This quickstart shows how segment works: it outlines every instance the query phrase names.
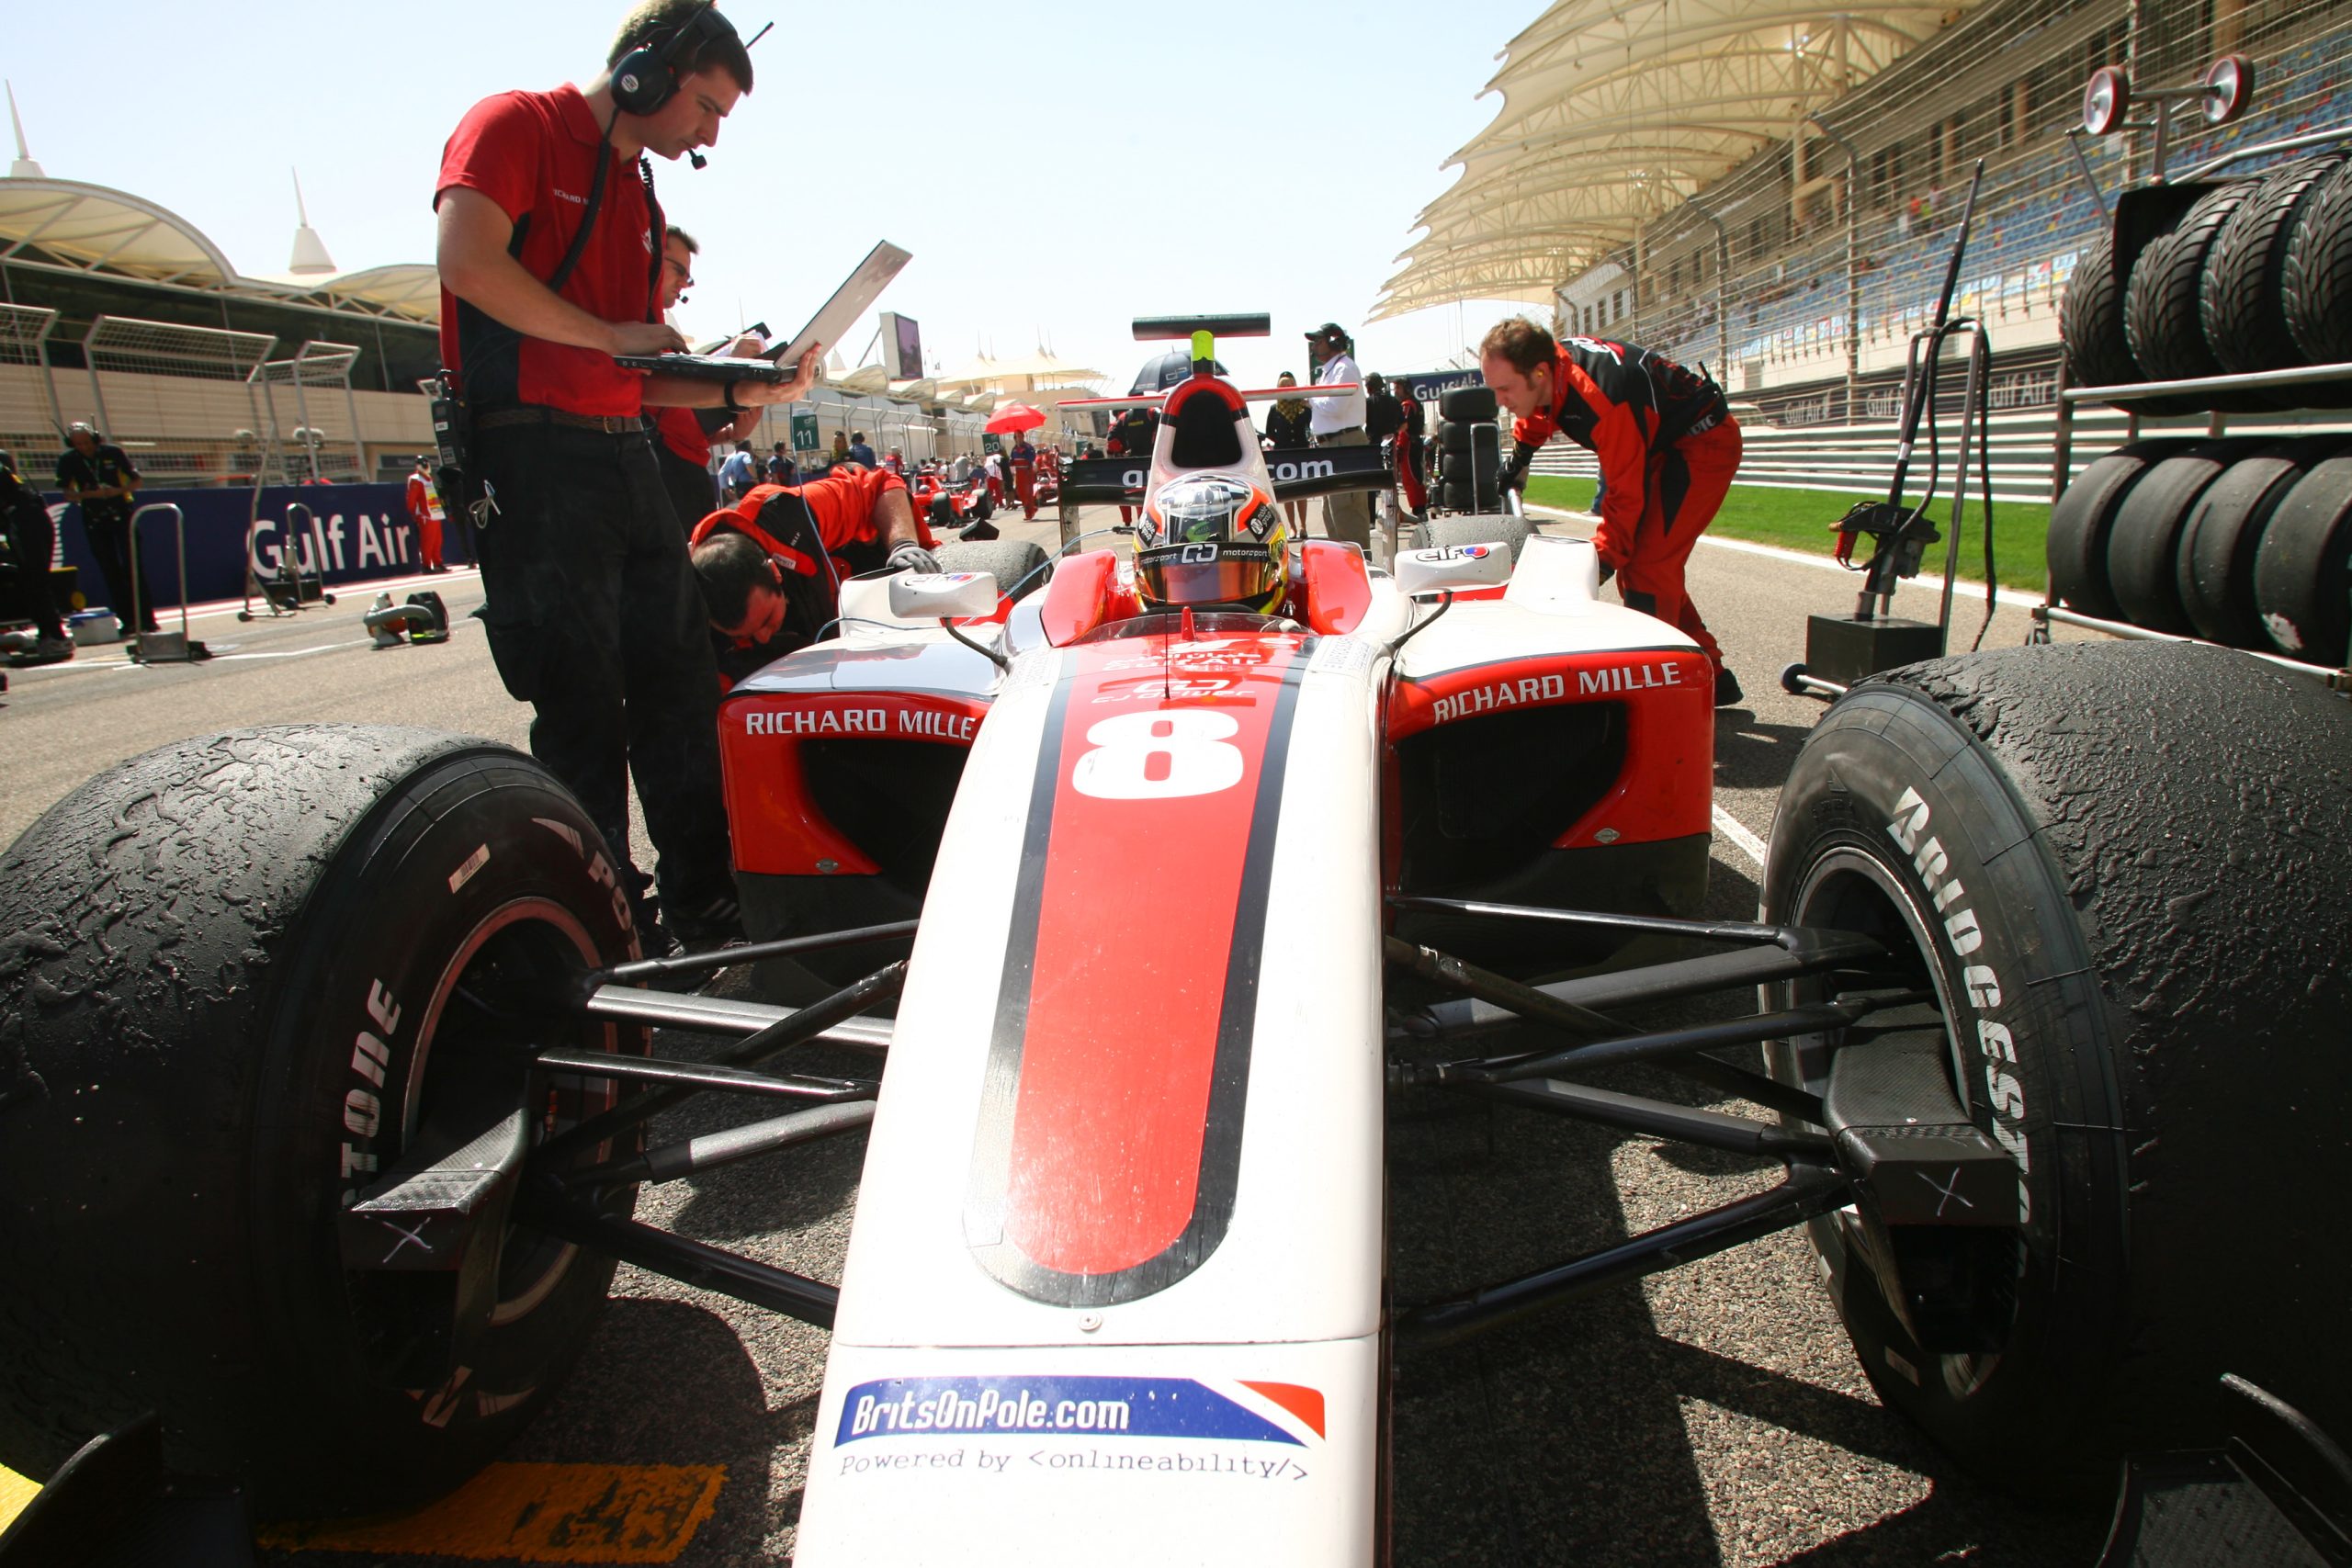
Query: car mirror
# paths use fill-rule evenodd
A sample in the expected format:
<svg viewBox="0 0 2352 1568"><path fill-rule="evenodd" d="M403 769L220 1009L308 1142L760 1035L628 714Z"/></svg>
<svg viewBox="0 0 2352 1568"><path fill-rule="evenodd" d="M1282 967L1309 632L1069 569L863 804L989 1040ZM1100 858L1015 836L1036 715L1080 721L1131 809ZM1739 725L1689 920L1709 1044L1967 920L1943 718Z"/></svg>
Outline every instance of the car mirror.
<svg viewBox="0 0 2352 1568"><path fill-rule="evenodd" d="M1400 591L1408 596L1435 592L1496 586L1510 581L1512 568L1511 551L1504 542L1441 547L1399 552L1392 569Z"/></svg>
<svg viewBox="0 0 2352 1568"><path fill-rule="evenodd" d="M1001 593L992 573L927 573L900 572L888 579L889 604L892 615L909 620L987 617L996 614Z"/></svg>

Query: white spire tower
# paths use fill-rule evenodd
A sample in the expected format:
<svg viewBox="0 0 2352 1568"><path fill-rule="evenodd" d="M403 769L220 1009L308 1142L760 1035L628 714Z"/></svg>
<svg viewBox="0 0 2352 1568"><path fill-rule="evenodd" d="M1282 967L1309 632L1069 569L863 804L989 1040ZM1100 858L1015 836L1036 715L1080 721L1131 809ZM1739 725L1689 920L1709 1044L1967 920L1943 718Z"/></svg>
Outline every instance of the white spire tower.
<svg viewBox="0 0 2352 1568"><path fill-rule="evenodd" d="M297 275L316 275L332 274L337 270L319 233L310 225L297 170L294 174L294 186L298 209L298 229L294 240L288 271Z"/></svg>
<svg viewBox="0 0 2352 1568"><path fill-rule="evenodd" d="M11 165L9 173L11 178L42 178L46 175L41 166L30 157L27 146L25 134L13 92L13 83L6 85L16 145L16 157Z"/></svg>

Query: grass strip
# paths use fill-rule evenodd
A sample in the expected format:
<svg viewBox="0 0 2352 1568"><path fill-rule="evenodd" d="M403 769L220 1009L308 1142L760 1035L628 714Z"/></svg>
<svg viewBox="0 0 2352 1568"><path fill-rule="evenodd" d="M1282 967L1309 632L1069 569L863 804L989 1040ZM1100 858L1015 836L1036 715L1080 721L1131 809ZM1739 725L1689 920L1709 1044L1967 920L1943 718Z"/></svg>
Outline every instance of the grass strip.
<svg viewBox="0 0 2352 1568"><path fill-rule="evenodd" d="M1708 531L1710 535L1765 544L1824 557L1834 554L1837 536L1832 525L1860 496L1836 491L1734 485ZM1995 566L2001 587L2039 593L2046 581L2046 538L2050 511L2048 504L1998 501L1994 511ZM1530 477L1527 495L1530 502L1577 511L1589 511L1597 486L1594 480L1539 475ZM1979 498L1971 498L1959 575L1971 581L1984 578L1983 513ZM1945 544L1929 545L1923 560L1922 578L1941 579ZM1930 514L1948 536L1949 507L1940 503Z"/></svg>

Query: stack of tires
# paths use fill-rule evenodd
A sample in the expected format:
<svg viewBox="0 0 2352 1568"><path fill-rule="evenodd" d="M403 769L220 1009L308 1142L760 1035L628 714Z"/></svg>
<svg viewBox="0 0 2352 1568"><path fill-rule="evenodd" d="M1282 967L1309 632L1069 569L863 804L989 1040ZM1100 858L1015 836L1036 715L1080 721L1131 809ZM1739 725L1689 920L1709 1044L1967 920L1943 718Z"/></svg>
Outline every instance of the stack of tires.
<svg viewBox="0 0 2352 1568"><path fill-rule="evenodd" d="M1434 429L1435 465L1432 490L1434 503L1441 511L1461 513L1490 513L1501 511L1499 479L1501 462L1497 401L1492 389L1481 385L1451 388L1440 395L1440 418Z"/></svg>
<svg viewBox="0 0 2352 1568"><path fill-rule="evenodd" d="M2320 435L2293 439L2244 438L2147 440L2128 445L2089 464L2052 509L2047 556L2053 598L2084 615L2333 666L2344 666L2352 637L2352 436Z"/></svg>
<svg viewBox="0 0 2352 1568"><path fill-rule="evenodd" d="M2078 386L2112 386L2352 362L2352 157L2334 150L2284 163L2252 178L2126 192L2113 224L2077 265L2061 311L2069 383ZM2208 398L2192 392L2137 405L2150 413L2352 404L2352 385L2332 383Z"/></svg>

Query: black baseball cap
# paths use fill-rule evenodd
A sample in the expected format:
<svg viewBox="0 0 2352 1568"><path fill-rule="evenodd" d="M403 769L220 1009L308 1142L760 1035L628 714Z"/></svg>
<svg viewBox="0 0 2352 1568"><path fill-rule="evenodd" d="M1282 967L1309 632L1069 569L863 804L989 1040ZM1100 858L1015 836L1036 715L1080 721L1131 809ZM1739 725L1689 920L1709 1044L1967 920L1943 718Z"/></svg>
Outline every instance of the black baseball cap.
<svg viewBox="0 0 2352 1568"><path fill-rule="evenodd" d="M1311 341L1344 343L1349 341L1349 333L1336 321L1328 321L1319 328L1304 335Z"/></svg>

